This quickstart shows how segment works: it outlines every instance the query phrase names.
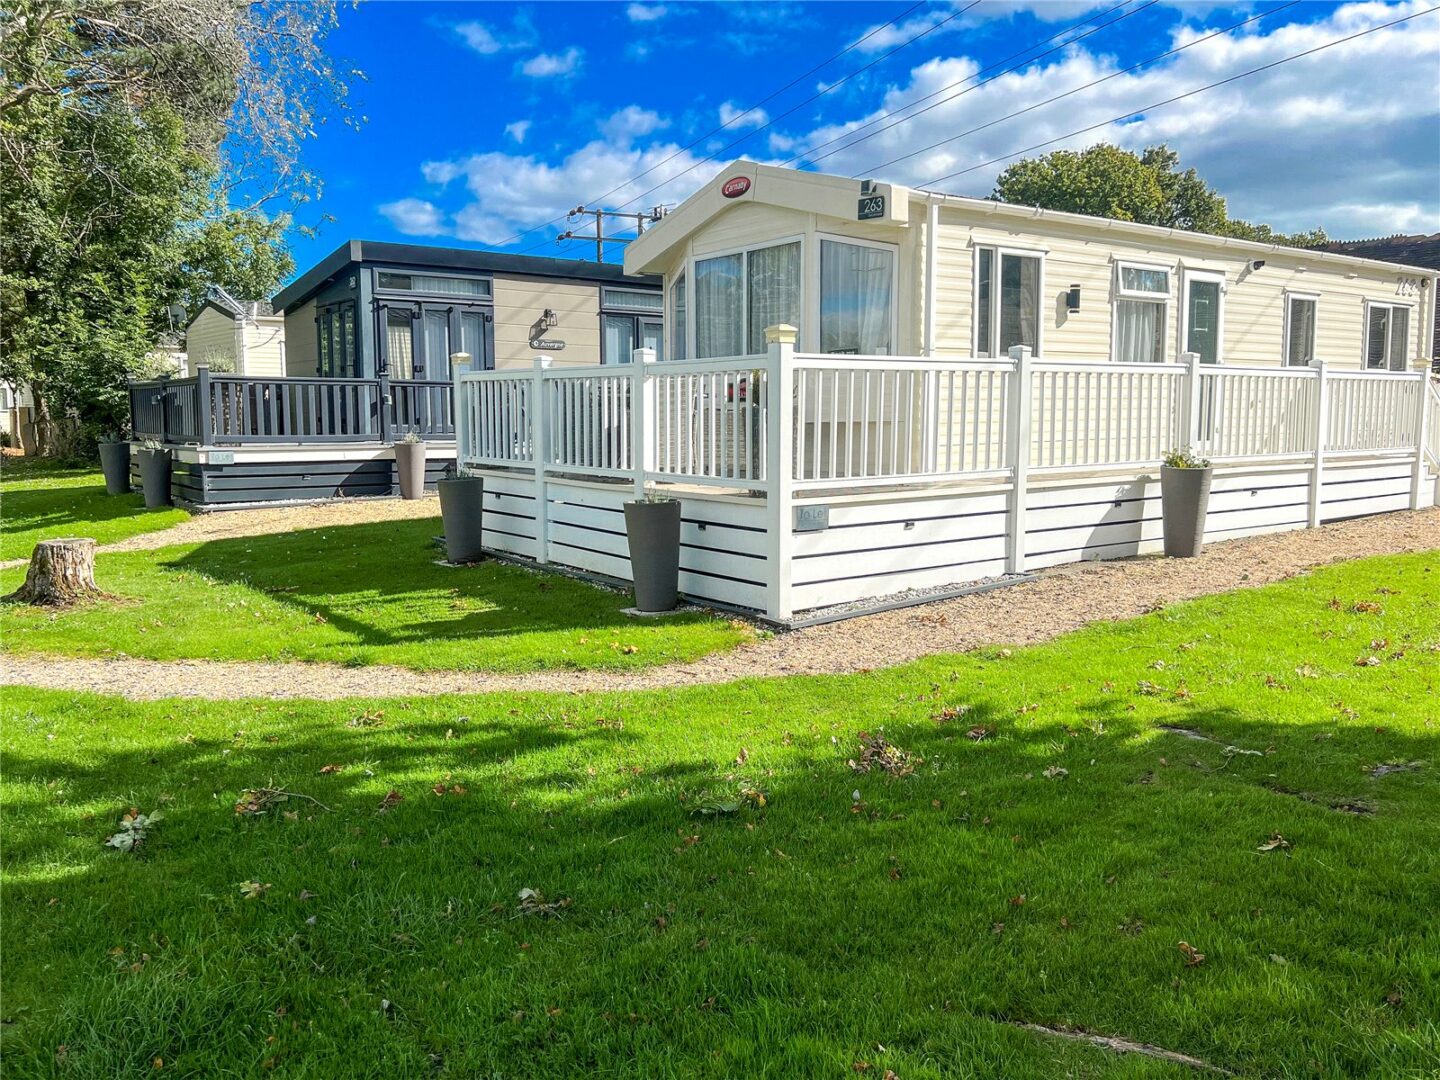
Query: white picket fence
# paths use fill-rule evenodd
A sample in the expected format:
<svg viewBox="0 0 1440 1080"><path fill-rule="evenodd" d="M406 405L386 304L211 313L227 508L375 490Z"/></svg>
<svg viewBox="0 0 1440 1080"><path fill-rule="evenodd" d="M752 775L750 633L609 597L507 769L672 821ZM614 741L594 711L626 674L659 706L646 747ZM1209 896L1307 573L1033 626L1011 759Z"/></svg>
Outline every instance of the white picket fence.
<svg viewBox="0 0 1440 1080"><path fill-rule="evenodd" d="M455 390L459 464L531 475L543 520L547 481L621 480L638 492L653 484L763 499L774 583L770 614L788 613L784 596L796 503L893 489L899 497L967 482L993 482L1007 490L1011 523L1006 567L1024 569L1026 487L1068 475L1151 473L1168 450L1184 446L1222 466L1295 464L1311 473L1310 525L1320 523L1322 472L1349 459L1403 459L1413 467L1412 506L1420 505L1426 455L1440 464L1440 396L1422 373L1331 371L1321 362L1306 368L1256 368L1202 365L1193 353L1177 364L1080 363L1036 358L1020 347L1004 359L950 359L798 354L781 327L765 355L656 364L653 352L638 349L630 366L553 368L538 357L532 369L457 373Z"/></svg>

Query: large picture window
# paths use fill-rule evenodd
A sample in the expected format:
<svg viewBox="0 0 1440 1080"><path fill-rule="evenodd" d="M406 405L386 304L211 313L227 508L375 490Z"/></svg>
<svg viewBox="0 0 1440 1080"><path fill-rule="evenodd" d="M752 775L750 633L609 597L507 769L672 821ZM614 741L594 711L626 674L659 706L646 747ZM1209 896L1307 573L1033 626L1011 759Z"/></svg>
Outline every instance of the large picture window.
<svg viewBox="0 0 1440 1080"><path fill-rule="evenodd" d="M820 352L888 356L894 352L892 339L895 256L893 249L822 239L820 245Z"/></svg>
<svg viewBox="0 0 1440 1080"><path fill-rule="evenodd" d="M1290 366L1309 366L1315 359L1316 322L1318 307L1318 296L1306 294L1287 293L1286 297L1284 339L1285 365Z"/></svg>
<svg viewBox="0 0 1440 1080"><path fill-rule="evenodd" d="M1410 310L1408 306L1394 305L1370 302L1366 306L1365 368L1375 370L1405 371L1407 358Z"/></svg>
<svg viewBox="0 0 1440 1080"><path fill-rule="evenodd" d="M1040 348L1042 256L981 247L976 254L976 354L982 357L1005 357L1011 347L1023 345L1039 356Z"/></svg>
<svg viewBox="0 0 1440 1080"><path fill-rule="evenodd" d="M795 241L733 254L695 260L694 269L695 356L700 359L764 353L764 328L781 323L800 326L801 294L801 244Z"/></svg>
<svg viewBox="0 0 1440 1080"><path fill-rule="evenodd" d="M1163 363L1166 327L1170 298L1170 269L1117 262L1113 360L1123 363Z"/></svg>

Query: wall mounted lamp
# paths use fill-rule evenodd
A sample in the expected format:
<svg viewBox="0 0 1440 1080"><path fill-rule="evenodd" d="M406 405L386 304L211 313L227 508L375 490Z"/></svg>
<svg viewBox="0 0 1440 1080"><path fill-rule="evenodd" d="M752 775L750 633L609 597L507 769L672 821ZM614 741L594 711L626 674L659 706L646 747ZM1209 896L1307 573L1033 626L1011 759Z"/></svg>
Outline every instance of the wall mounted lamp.
<svg viewBox="0 0 1440 1080"><path fill-rule="evenodd" d="M1080 311L1080 306L1081 286L1073 283L1065 294L1067 311L1073 313Z"/></svg>
<svg viewBox="0 0 1440 1080"><path fill-rule="evenodd" d="M1266 260L1254 260L1251 264L1252 271L1257 271L1263 268L1266 264Z"/></svg>

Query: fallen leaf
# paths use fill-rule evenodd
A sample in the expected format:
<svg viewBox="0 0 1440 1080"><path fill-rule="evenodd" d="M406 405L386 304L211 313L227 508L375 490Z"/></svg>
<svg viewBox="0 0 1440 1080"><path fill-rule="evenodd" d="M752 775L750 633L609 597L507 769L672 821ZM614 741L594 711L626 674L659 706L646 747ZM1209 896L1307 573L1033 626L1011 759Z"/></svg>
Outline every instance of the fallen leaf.
<svg viewBox="0 0 1440 1080"><path fill-rule="evenodd" d="M1205 954L1199 952L1187 942L1181 940L1178 944L1179 950L1184 958L1186 966L1194 967L1202 964L1205 960Z"/></svg>
<svg viewBox="0 0 1440 1080"><path fill-rule="evenodd" d="M1044 770L1042 775L1050 779L1062 779L1068 776L1068 770L1062 767L1052 765Z"/></svg>
<svg viewBox="0 0 1440 1080"><path fill-rule="evenodd" d="M238 888L243 898L250 900L257 899L273 886L269 883L263 883L252 880L248 880L239 884Z"/></svg>
<svg viewBox="0 0 1440 1080"><path fill-rule="evenodd" d="M330 775L340 773L346 766L342 764L326 764L320 768L319 775Z"/></svg>
<svg viewBox="0 0 1440 1080"><path fill-rule="evenodd" d="M377 809L377 813L383 814L388 812L404 800L404 795L395 789L391 789L381 800Z"/></svg>
<svg viewBox="0 0 1440 1080"><path fill-rule="evenodd" d="M1277 850L1287 849L1291 847L1291 843L1277 832L1272 834L1269 840L1262 843L1256 850L1261 853L1266 853Z"/></svg>

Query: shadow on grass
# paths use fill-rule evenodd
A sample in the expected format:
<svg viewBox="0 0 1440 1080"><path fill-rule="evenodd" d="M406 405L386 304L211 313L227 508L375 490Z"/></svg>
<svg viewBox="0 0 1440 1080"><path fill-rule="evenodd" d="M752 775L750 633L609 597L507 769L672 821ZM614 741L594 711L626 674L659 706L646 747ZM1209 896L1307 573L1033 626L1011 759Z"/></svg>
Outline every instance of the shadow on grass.
<svg viewBox="0 0 1440 1080"><path fill-rule="evenodd" d="M632 601L625 595L559 575L546 575L495 560L461 568L436 564L443 556L433 540L440 529L438 518L299 530L291 533L211 541L161 565L192 571L215 580L249 586L308 615L317 614L361 644L394 645L445 639L468 639L584 629L635 628L636 622L621 613ZM707 621L714 616L701 612L667 618L667 627Z"/></svg>

